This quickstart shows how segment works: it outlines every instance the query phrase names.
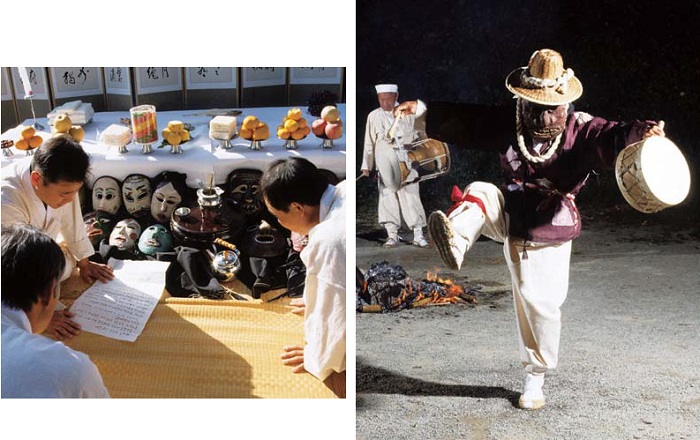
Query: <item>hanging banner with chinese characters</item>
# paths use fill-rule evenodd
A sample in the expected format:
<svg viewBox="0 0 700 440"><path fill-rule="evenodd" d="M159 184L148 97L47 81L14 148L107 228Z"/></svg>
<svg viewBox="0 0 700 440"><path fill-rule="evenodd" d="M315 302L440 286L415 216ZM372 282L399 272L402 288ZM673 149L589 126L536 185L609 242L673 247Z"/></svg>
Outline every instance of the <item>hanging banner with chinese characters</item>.
<svg viewBox="0 0 700 440"><path fill-rule="evenodd" d="M127 96L131 94L131 89L130 72L128 67L104 67L105 82L105 86L107 94L127 95Z"/></svg>
<svg viewBox="0 0 700 440"><path fill-rule="evenodd" d="M136 91L137 95L141 95L175 91L182 91L182 76L180 67L139 67L135 69L136 81Z"/></svg>
<svg viewBox="0 0 700 440"><path fill-rule="evenodd" d="M102 95L104 91L102 77L102 69L98 67L51 67L50 72L54 95L57 99L96 95Z"/></svg>
<svg viewBox="0 0 700 440"><path fill-rule="evenodd" d="M242 79L242 88L249 88L267 86L285 85L286 81L286 67L248 67L243 68Z"/></svg>
<svg viewBox="0 0 700 440"><path fill-rule="evenodd" d="M338 67L292 67L290 70L290 84L340 84L342 68Z"/></svg>
<svg viewBox="0 0 700 440"><path fill-rule="evenodd" d="M30 84L30 88L33 93L32 95L34 99L41 100L48 100L47 85L48 82L45 69L42 67L26 67L27 76ZM19 69L16 67L11 68L14 87L14 92L18 100L24 97L26 88L22 80Z"/></svg>
<svg viewBox="0 0 700 440"><path fill-rule="evenodd" d="M186 70L186 86L188 90L203 89L235 89L237 85L236 67L188 67Z"/></svg>

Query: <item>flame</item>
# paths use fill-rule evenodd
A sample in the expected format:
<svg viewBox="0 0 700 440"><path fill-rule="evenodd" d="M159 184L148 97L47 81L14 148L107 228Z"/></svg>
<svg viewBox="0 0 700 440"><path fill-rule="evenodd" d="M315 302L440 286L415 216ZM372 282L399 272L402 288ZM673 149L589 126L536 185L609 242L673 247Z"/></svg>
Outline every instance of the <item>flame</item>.
<svg viewBox="0 0 700 440"><path fill-rule="evenodd" d="M433 283L439 284L443 290L438 291L436 288L431 289L429 285L425 290L417 290L414 295L412 283L410 284L402 291L397 304L403 304L407 301L410 301L410 307L417 307L429 304L437 304L456 303L461 301L460 296L464 291L462 287L456 284L451 279L438 277L438 270L434 272L427 271L426 276L426 281Z"/></svg>

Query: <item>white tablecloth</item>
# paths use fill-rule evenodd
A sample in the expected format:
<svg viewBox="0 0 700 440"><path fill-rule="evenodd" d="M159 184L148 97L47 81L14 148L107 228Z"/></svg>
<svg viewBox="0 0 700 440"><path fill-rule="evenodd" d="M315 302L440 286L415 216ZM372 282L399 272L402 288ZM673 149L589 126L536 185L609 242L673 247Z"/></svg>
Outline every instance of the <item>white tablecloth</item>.
<svg viewBox="0 0 700 440"><path fill-rule="evenodd" d="M207 110L158 111L156 115L160 138L153 146L153 154L142 154L140 145L128 144L128 153L120 154L117 149L98 142L99 133L112 124L120 124L120 118L129 118L129 112L108 112L96 113L91 121L84 126L86 138L80 143L91 156L91 175L88 180L89 187L99 177L109 175L121 181L129 174L140 173L152 177L163 171L175 171L187 174L187 185L197 187L197 179L204 179L207 173L213 172L216 185L223 185L229 173L235 169L249 168L264 171L273 160L293 156L303 157L313 162L317 167L331 171L341 179L346 178L346 136L334 141L334 149L321 149L322 140L311 134L298 142L298 150L285 150L284 141L276 137L276 130L290 107L244 108L237 118L238 128L246 115L255 115L270 127L271 138L263 142L263 150L255 151L249 149L250 141L237 138L232 141L232 148L228 150L218 149L209 138L209 122L212 117L206 115ZM183 154L171 154L169 146L157 148L161 143L160 132L171 120L178 120L194 125L191 135L192 139L182 145ZM26 153L11 147L14 155L8 157L2 156L2 167L24 158ZM16 127L3 133L1 138L16 141L21 137ZM46 140L51 136L47 118L41 118L37 121L46 128L38 134ZM317 118L306 113L306 108L301 108L309 125ZM339 104L341 119L345 121L345 104ZM30 125L33 120L26 120L23 125Z"/></svg>

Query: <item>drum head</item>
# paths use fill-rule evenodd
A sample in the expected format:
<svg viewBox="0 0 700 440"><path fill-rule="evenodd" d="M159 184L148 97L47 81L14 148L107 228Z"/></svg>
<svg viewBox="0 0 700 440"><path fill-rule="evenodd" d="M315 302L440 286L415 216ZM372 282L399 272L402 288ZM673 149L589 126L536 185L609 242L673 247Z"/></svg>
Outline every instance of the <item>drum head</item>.
<svg viewBox="0 0 700 440"><path fill-rule="evenodd" d="M616 161L615 172L617 181L623 196L634 208L642 212L651 213L679 204L687 197L690 187L690 173L688 165L683 155L676 145L665 137L653 136L644 140L628 146L620 152Z"/></svg>
<svg viewBox="0 0 700 440"><path fill-rule="evenodd" d="M383 184L392 191L397 191L401 188L402 178L401 171L397 155L392 145L382 139L378 139L375 151L375 158L376 166L378 170Z"/></svg>
<svg viewBox="0 0 700 440"><path fill-rule="evenodd" d="M675 205L681 203L687 196L690 186L690 173L688 165L683 155L676 145L665 137L653 136L646 140L641 151L641 167L646 183L657 199L668 205Z"/></svg>

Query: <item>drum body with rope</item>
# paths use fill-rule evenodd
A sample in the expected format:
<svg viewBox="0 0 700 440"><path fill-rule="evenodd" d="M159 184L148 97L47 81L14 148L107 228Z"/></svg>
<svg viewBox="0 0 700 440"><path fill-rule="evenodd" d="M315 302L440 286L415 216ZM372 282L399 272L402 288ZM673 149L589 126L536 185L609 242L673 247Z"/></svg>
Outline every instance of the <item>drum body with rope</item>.
<svg viewBox="0 0 700 440"><path fill-rule="evenodd" d="M450 156L448 144L429 138L423 133L418 132L409 143L402 144L401 139L394 143L385 139L378 140L375 151L376 165L384 185L394 191L406 185L417 183L439 177L449 172L450 166Z"/></svg>
<svg viewBox="0 0 700 440"><path fill-rule="evenodd" d="M687 196L690 188L690 173L688 165L683 155L676 145L665 137L652 136L641 141L625 147L617 156L615 170L616 179L623 196L632 207L644 213L653 213L681 203Z"/></svg>

